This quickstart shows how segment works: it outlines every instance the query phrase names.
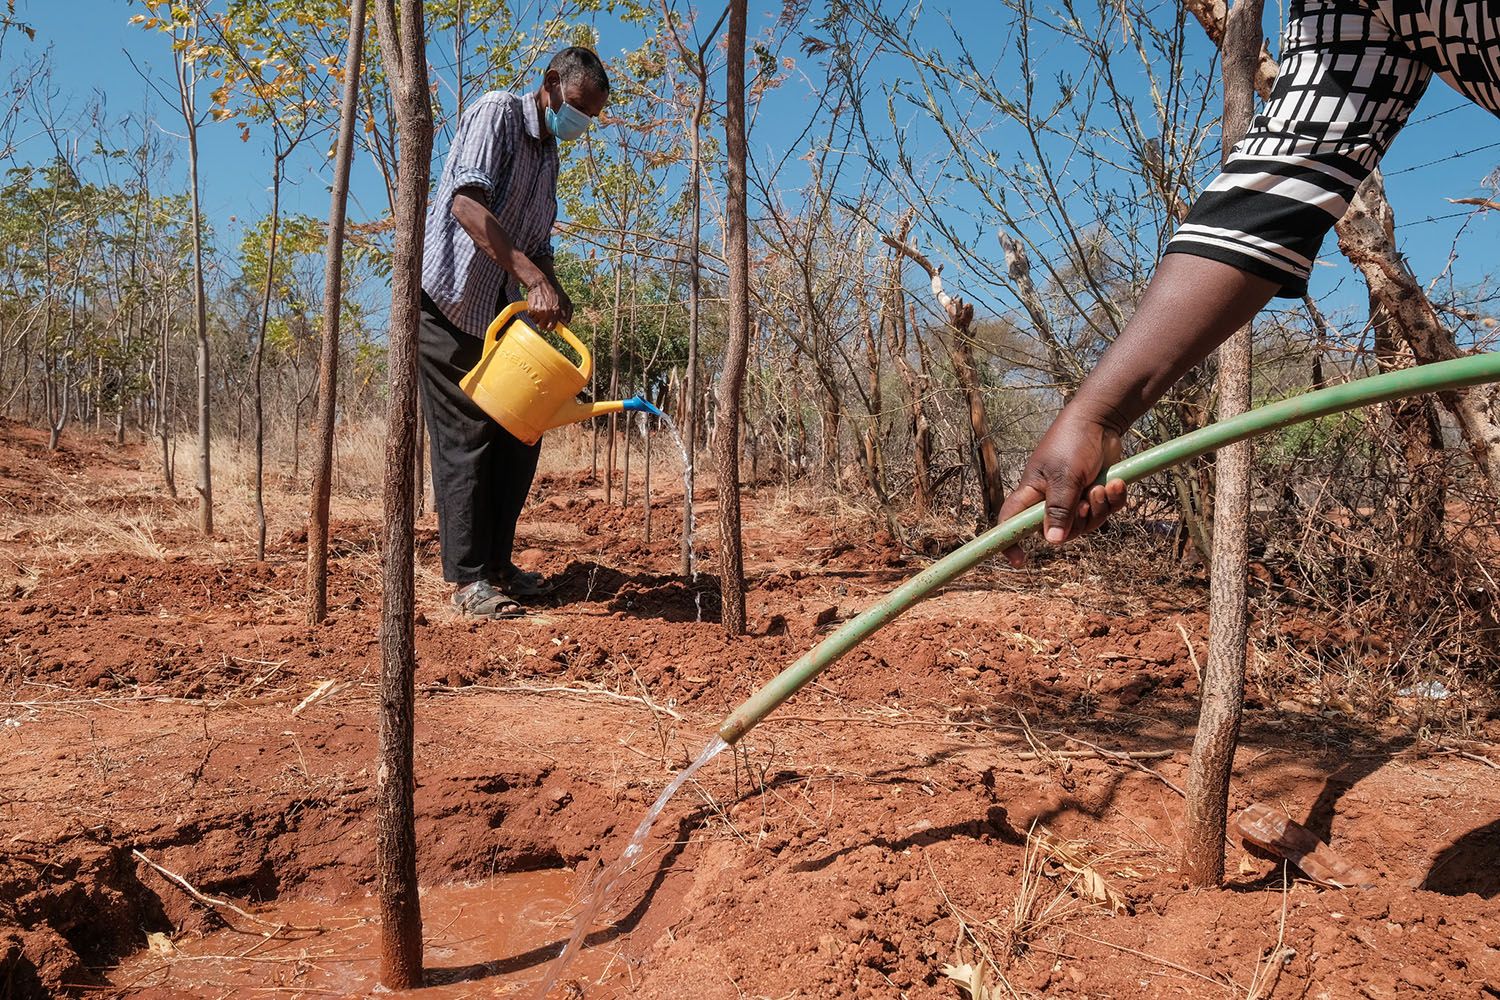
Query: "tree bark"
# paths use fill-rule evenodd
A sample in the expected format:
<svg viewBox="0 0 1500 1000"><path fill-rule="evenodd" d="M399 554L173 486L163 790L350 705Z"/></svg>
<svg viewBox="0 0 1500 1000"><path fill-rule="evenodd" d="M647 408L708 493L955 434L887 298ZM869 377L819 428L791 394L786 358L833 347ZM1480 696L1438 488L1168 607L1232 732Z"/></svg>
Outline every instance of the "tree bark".
<svg viewBox="0 0 1500 1000"><path fill-rule="evenodd" d="M190 208L193 243L193 273L197 354L197 405L199 452L196 489L199 496L199 529L204 536L213 534L213 513L211 447L210 348L207 322L202 243L203 229L200 207L198 168L197 120L195 102L196 70L178 55L176 77L181 111L184 117L189 154Z"/></svg>
<svg viewBox="0 0 1500 1000"><path fill-rule="evenodd" d="M701 129L707 101L707 79L701 52L697 67L698 87L690 132L690 153L691 229L689 259L689 323L683 424L681 428L687 459L684 475L683 528L680 546L680 574L687 578L692 572L692 545L691 532L697 450L697 426L699 419L699 371L698 348L700 335L701 241L702 220L701 205L702 178Z"/></svg>
<svg viewBox="0 0 1500 1000"><path fill-rule="evenodd" d="M380 629L382 660L377 788L377 890L381 920L381 984L393 990L419 987L423 981L421 920L417 881L414 812L414 499L413 482L416 427L416 337L420 300L420 270L433 129L428 91L422 2L402 1L398 30L396 0L375 0L374 8L384 68L394 90L399 146L388 364L390 383L387 417L387 451L384 474L383 602Z"/></svg>
<svg viewBox="0 0 1500 1000"><path fill-rule="evenodd" d="M265 561L267 527L264 502L264 425L263 364L274 276L279 228L279 200L283 159L279 146L279 132L275 132L277 147L273 162L272 206L268 249L258 334L252 368L255 461L254 459L254 497L257 519L257 561Z"/></svg>
<svg viewBox="0 0 1500 1000"><path fill-rule="evenodd" d="M989 433L987 411L973 354L971 328L973 317L973 305L955 297L948 312L951 326L950 351L956 376L965 395L983 507L984 520L987 525L995 524L1005 493L1000 467L998 451Z"/></svg>
<svg viewBox="0 0 1500 1000"><path fill-rule="evenodd" d="M1199 724L1193 746L1187 788L1187 817L1183 848L1183 867L1190 883L1201 888L1220 885L1224 874L1224 850L1229 786L1242 715L1246 663L1248 538L1251 494L1251 448L1247 441L1218 450L1216 458L1216 482L1212 548L1209 652L1202 686ZM1264 0L1238 0L1230 12L1221 45L1225 102L1222 155L1226 159L1247 130L1254 111L1254 80L1262 41L1261 20ZM1221 422L1250 408L1252 330L1247 324L1219 348L1218 418Z"/></svg>
<svg viewBox="0 0 1500 1000"><path fill-rule="evenodd" d="M728 276L727 338L723 371L719 378L717 415L714 430L720 510L720 579L723 628L731 637L745 633L746 619L739 483L739 454L740 404L748 358L749 338L749 265L748 242L745 97L746 0L730 0L726 77L727 226L726 249Z"/></svg>
<svg viewBox="0 0 1500 1000"><path fill-rule="evenodd" d="M318 404L313 483L308 532L307 569L308 604L307 623L321 624L327 613L328 540L337 402L337 385L342 295L342 265L348 191L355 136L363 45L366 0L352 0L339 132L337 141L325 256L323 335L319 357Z"/></svg>
<svg viewBox="0 0 1500 1000"><path fill-rule="evenodd" d="M933 499L932 454L932 434L925 403L930 384L927 372L912 365L908 353L911 336L918 336L913 305L910 325L903 304L905 293L900 281L899 259L893 259L892 286L890 292L891 310L889 336L893 338L890 349L897 362L908 396L909 417L908 428L912 437L915 475L914 494L916 509L919 514L926 514L931 510Z"/></svg>
<svg viewBox="0 0 1500 1000"><path fill-rule="evenodd" d="M609 399L619 399L619 348L623 323L621 311L623 288L623 266L625 233L622 229L619 235L614 280L611 341L611 371L606 392ZM608 506L613 500L614 479L616 468L617 428L617 415L611 413L605 422L606 430L605 459L605 502Z"/></svg>

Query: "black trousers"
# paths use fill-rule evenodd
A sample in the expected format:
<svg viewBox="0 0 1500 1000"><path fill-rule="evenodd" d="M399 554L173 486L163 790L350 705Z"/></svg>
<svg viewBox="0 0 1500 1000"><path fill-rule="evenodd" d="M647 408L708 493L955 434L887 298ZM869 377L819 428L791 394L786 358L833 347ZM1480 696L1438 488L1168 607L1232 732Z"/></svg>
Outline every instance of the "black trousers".
<svg viewBox="0 0 1500 1000"><path fill-rule="evenodd" d="M461 389L458 382L480 359L483 342L455 327L423 293L418 335L419 382L428 434L431 469L439 523L440 546L445 579L459 585L501 577L510 566L517 522L534 477L541 445L525 445L481 410Z"/></svg>

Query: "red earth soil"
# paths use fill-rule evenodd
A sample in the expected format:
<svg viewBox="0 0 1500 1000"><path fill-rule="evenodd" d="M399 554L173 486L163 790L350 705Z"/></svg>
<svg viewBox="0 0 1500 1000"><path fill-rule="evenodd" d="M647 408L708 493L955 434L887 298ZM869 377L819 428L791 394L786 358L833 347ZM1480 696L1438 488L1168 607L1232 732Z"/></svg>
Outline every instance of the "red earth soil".
<svg viewBox="0 0 1500 1000"><path fill-rule="evenodd" d="M1101 558L1099 544L1019 572L993 567L955 584L873 637L703 772L658 823L650 865L630 878L591 941L613 957L601 978L567 984L588 997L969 997L944 966L984 965L986 997L1500 997L1500 773L1487 702L1415 707L1380 726L1351 714L1272 653L1259 653L1229 805L1273 804L1377 876L1373 889L1322 889L1234 842L1224 889L1188 890L1178 867L1184 784L1206 628L1202 581ZM330 620L313 628L302 622L303 541L298 497L264 563L191 536L191 511L159 492L151 455L76 436L50 455L35 432L0 424L0 949L0 997L31 998L102 990L132 997L210 995L174 983L168 958L145 980L123 972L158 931L184 952L235 914L199 903L133 855L138 851L206 893L268 916L299 901L353 906L372 886L379 511L347 512L334 526ZM419 528L417 795L420 878L431 887L547 868L568 872L580 894L599 865L614 859L655 794L707 742L723 715L837 624L928 562L922 537L903 547L888 532L765 487L747 496L751 635L729 640L718 627L711 550L695 583L676 576L681 490L656 494L649 544L637 492L629 509L606 506L600 486L572 473L542 477L521 525L522 561L557 585L524 619L495 622L458 619L443 604L431 516ZM1027 844L1045 827L1129 904L1123 914L1091 901L1078 874ZM535 978L554 946L474 967L467 996L506 996L511 973ZM284 970L267 967L267 993L241 985L211 995L297 995ZM148 545L98 525L156 516ZM716 538L711 489L699 508L699 543Z"/></svg>

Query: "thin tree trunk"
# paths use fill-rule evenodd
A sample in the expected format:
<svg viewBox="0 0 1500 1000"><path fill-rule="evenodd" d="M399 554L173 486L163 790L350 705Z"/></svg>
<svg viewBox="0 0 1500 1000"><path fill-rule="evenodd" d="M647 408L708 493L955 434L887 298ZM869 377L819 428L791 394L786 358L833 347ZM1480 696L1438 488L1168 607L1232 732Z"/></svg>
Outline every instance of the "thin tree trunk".
<svg viewBox="0 0 1500 1000"><path fill-rule="evenodd" d="M317 425L307 558L308 624L321 624L327 613L328 540L333 464L333 443L336 424L338 367L342 295L342 263L349 179L354 147L366 4L365 0L352 0L339 132L337 140L325 257L323 332L319 362Z"/></svg>
<svg viewBox="0 0 1500 1000"><path fill-rule="evenodd" d="M914 504L918 515L928 513L932 502L931 452L931 436L925 410L926 380L917 372L908 355L910 343L907 326L900 252L893 249L886 273L886 287L882 298L881 317L887 348L897 369L907 396L907 428L912 440L914 471ZM909 211L899 220L895 237L902 244L907 239L913 214Z"/></svg>
<svg viewBox="0 0 1500 1000"><path fill-rule="evenodd" d="M1202 685L1199 725L1194 741L1187 786L1187 814L1182 863L1190 884L1211 888L1222 883L1229 785L1242 715L1246 663L1248 538L1251 494L1251 448L1247 441L1217 451L1211 575L1209 652ZM1263 0L1238 0L1230 12L1222 44L1225 109L1222 131L1224 160L1247 131L1254 111L1254 79L1261 47ZM1249 409L1251 394L1251 329L1248 325L1231 336L1219 350L1218 419L1222 421Z"/></svg>
<svg viewBox="0 0 1500 1000"><path fill-rule="evenodd" d="M596 418L589 421L591 437L591 481L597 484L599 477L599 458L601 421ZM596 362L590 374L590 399L599 400L598 385L598 374L599 366Z"/></svg>
<svg viewBox="0 0 1500 1000"><path fill-rule="evenodd" d="M900 265L893 261L893 287L891 292L894 328L891 335L900 337L891 350L896 358L909 396L909 429L912 436L915 473L915 499L917 512L924 515L931 510L933 499L932 453L932 435L925 402L930 383L925 364L919 370L911 364L908 354L911 336L920 336L915 314L915 304L910 305L910 318L902 304L906 294L900 282ZM919 356L925 359L925 354L919 346Z"/></svg>
<svg viewBox="0 0 1500 1000"><path fill-rule="evenodd" d="M56 450L60 443L60 437L68 421L75 397L80 423L87 426L87 396L85 388L81 384L75 387L74 365L65 359L72 353L70 349L77 335L79 303L79 291L87 245L85 240L85 247L80 252L68 297L69 311L67 332L58 366L61 379L61 399L56 411L54 420L49 423L49 450Z"/></svg>
<svg viewBox="0 0 1500 1000"><path fill-rule="evenodd" d="M621 414L621 440L623 449L621 503L622 509L628 509L631 471L631 430L632 424L629 414Z"/></svg>
<svg viewBox="0 0 1500 1000"><path fill-rule="evenodd" d="M264 500L264 437L263 365L279 233L279 199L283 161L280 146L279 132L272 130L276 148L273 165L272 206L265 280L260 314L259 329L252 365L254 434L254 497L257 519L257 561L265 561L267 528Z"/></svg>
<svg viewBox="0 0 1500 1000"><path fill-rule="evenodd" d="M171 317L170 307L163 310L160 334L160 366L158 380L157 424L161 450L163 478L169 495L174 500L178 497L175 482L175 470L170 447L170 421L169 417L170 383L170 351L169 340Z"/></svg>
<svg viewBox="0 0 1500 1000"><path fill-rule="evenodd" d="M620 422L623 458L621 502L622 509L628 508L629 500L631 461L631 422L628 415L622 415ZM629 307L630 333L633 342L638 340L637 317L637 290L639 286L638 257L632 264L632 282ZM610 395L614 400L622 397L620 383L617 379L615 391ZM615 351L615 367L618 368L619 360L618 347Z"/></svg>
<svg viewBox="0 0 1500 1000"><path fill-rule="evenodd" d="M701 57L697 66L698 86L690 132L690 174L691 222L689 271L689 324L684 416L680 432L683 436L687 459L684 475L683 529L680 548L680 574L686 578L692 571L691 542L692 507L694 502L697 428L699 418L698 387L699 364L698 351L700 332L701 222L701 127L707 99L707 79Z"/></svg>
<svg viewBox="0 0 1500 1000"><path fill-rule="evenodd" d="M414 447L414 512L417 519L425 516L427 509L427 485L429 478L427 474L425 413L419 404L417 410L416 419L417 423Z"/></svg>
<svg viewBox="0 0 1500 1000"><path fill-rule="evenodd" d="M973 355L971 333L973 306L956 299L961 308L949 312L953 327L950 342L950 353L958 380L965 396L985 523L994 525L1006 492L1001 477L998 451L989 431L986 406Z"/></svg>
<svg viewBox="0 0 1500 1000"><path fill-rule="evenodd" d="M747 364L749 341L749 262L746 177L745 56L747 21L746 0L730 0L726 78L727 225L726 248L728 275L727 338L723 370L719 379L717 413L714 432L720 509L720 579L723 628L732 637L745 632L746 617L741 524L738 445L741 397Z"/></svg>
<svg viewBox="0 0 1500 1000"><path fill-rule="evenodd" d="M1310 368L1310 389L1318 390L1326 387L1326 379L1323 364L1328 347L1329 337L1329 329L1326 319L1310 296L1304 296L1303 301L1316 332L1317 336Z"/></svg>
<svg viewBox="0 0 1500 1000"><path fill-rule="evenodd" d="M622 334L622 322L621 307L623 287L624 232L622 227L617 253L613 299L611 343L611 369L607 391L609 399L619 399L619 345ZM607 433L605 449L605 504L612 503L616 462L617 432L618 423L616 414L610 414L606 421Z"/></svg>
<svg viewBox="0 0 1500 1000"><path fill-rule="evenodd" d="M433 128L428 88L422 2L403 0L398 30L396 0L375 0L374 9L385 70L394 90L399 147L395 244L392 257L392 299L388 353L389 385L387 448L384 479L383 599L380 632L382 659L380 694L379 760L376 778L377 835L376 884L381 916L381 984L389 989L410 989L423 985L421 919L416 870L414 807L414 506L413 477L416 428L416 333L418 320L423 227L428 189Z"/></svg>
<svg viewBox="0 0 1500 1000"><path fill-rule="evenodd" d="M294 402L294 419L292 425L292 436L293 466L291 479L294 490L300 482L300 425L301 411L304 401L299 395Z"/></svg>
<svg viewBox="0 0 1500 1000"><path fill-rule="evenodd" d="M865 296L861 295L859 312L864 330L866 373L865 401L868 421L862 436L862 443L867 481L877 501L885 508L888 504L888 496L885 484L881 447L881 374L879 346L874 318L869 315L869 307ZM752 467L752 487L755 480Z"/></svg>
<svg viewBox="0 0 1500 1000"><path fill-rule="evenodd" d="M1047 351L1049 376L1061 389L1064 404L1070 399L1085 374L1062 348L1040 294L1031 276L1031 264L1024 243L1002 231L999 236L1008 273L1031 320L1035 331Z"/></svg>
<svg viewBox="0 0 1500 1000"><path fill-rule="evenodd" d="M652 501L651 496L652 448L653 435L650 431L648 414L641 414L639 420L640 424L645 428L644 441L643 501L644 509L644 543L649 545L651 540Z"/></svg>
<svg viewBox="0 0 1500 1000"><path fill-rule="evenodd" d="M127 398L125 388L128 381L126 359L129 355L129 349L136 342L138 334L133 334L136 310L132 307L126 313L117 342L120 360L116 366L115 413L115 442L117 446L123 446L125 442Z"/></svg>
<svg viewBox="0 0 1500 1000"><path fill-rule="evenodd" d="M203 227L201 215L195 94L196 88L195 69L179 57L176 75L181 109L184 118L189 150L190 208L193 237L193 275L197 353L197 405L199 452L196 489L199 496L199 529L205 537L213 533L213 511L211 445L210 351L203 263Z"/></svg>
<svg viewBox="0 0 1500 1000"><path fill-rule="evenodd" d="M19 356L21 360L22 380L21 419L23 423L30 424L32 415L32 368L29 354L31 334L30 323L23 328Z"/></svg>

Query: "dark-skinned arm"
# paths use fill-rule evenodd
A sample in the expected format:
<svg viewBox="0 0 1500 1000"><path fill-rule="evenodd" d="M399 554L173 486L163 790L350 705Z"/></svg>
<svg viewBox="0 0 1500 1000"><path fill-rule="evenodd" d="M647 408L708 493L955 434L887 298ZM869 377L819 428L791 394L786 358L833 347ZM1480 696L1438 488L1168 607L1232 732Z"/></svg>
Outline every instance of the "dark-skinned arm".
<svg viewBox="0 0 1500 1000"><path fill-rule="evenodd" d="M1123 434L1181 377L1257 313L1278 289L1277 283L1212 259L1174 252L1163 259L1131 321L1043 437L998 514L1002 521L1042 501L1046 502L1044 537L1054 545L1093 530L1125 502L1125 484L1119 480L1097 485L1099 474L1120 458ZM1005 553L1013 565L1022 565L1025 557L1018 545Z"/></svg>
<svg viewBox="0 0 1500 1000"><path fill-rule="evenodd" d="M565 324L571 323L574 310L573 302L556 274L553 257L548 256L535 259L536 265L552 286L558 295L560 312L559 321Z"/></svg>
<svg viewBox="0 0 1500 1000"><path fill-rule="evenodd" d="M544 328L551 328L562 316L562 307L554 277L550 276L551 262L547 261L545 270L514 246L513 241L482 199L487 197L479 188L461 188L454 194L451 210L453 217L473 240L478 248L527 288L527 309L533 321Z"/></svg>

